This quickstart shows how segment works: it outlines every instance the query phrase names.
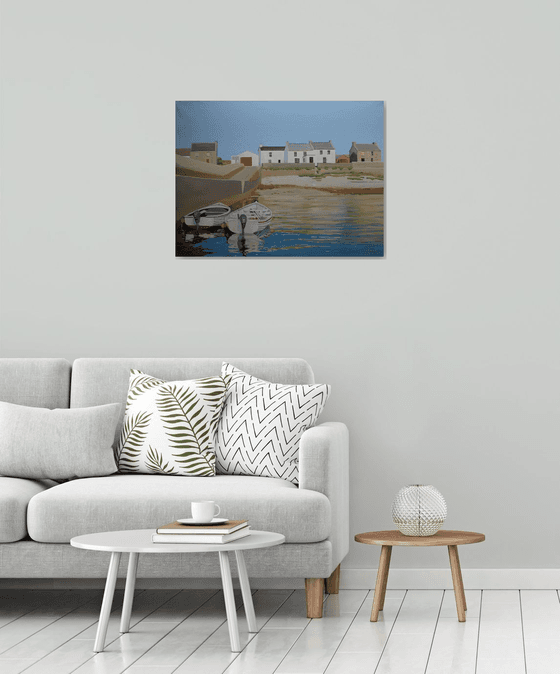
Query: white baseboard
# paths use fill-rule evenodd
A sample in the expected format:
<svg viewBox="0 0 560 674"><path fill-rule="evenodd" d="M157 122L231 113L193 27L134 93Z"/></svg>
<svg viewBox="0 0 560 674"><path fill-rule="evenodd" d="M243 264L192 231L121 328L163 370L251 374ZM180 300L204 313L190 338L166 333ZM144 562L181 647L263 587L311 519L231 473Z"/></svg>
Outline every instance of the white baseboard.
<svg viewBox="0 0 560 674"><path fill-rule="evenodd" d="M465 589L560 589L560 569L468 569L463 568L462 572ZM434 569L408 569L390 568L387 589L453 589L450 568ZM346 589L372 589L375 585L377 569L346 569L341 567L340 587Z"/></svg>
<svg viewBox="0 0 560 674"><path fill-rule="evenodd" d="M462 569L465 589L560 589L560 569ZM452 589L451 575L449 568L433 569L402 569L397 568L389 570L388 589ZM103 589L106 579L22 579L0 579L0 589ZM221 589L220 578L203 579L139 578L136 585L137 589ZM355 569L341 568L340 588L365 590L374 589L377 569ZM279 578L273 579L251 578L252 589L304 589L304 578ZM117 587L124 588L124 578L117 580Z"/></svg>

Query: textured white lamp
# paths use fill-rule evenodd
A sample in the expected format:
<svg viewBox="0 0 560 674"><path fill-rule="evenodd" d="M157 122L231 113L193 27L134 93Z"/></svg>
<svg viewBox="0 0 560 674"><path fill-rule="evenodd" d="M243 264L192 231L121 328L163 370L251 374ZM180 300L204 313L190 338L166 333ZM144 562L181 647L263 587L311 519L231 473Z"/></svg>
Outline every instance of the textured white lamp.
<svg viewBox="0 0 560 674"><path fill-rule="evenodd" d="M447 515L447 508L445 500L440 492L431 485L410 485L398 491L392 506L393 521L401 533L408 536L427 536L434 535L442 526Z"/></svg>

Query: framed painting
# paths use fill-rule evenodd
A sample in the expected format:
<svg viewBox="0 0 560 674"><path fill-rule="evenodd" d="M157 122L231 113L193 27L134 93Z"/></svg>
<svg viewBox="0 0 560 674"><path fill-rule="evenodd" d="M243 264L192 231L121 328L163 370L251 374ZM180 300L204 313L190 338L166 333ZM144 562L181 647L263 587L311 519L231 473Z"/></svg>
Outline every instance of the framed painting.
<svg viewBox="0 0 560 674"><path fill-rule="evenodd" d="M384 257L384 193L385 189L384 102L376 101L176 101L176 257Z"/></svg>

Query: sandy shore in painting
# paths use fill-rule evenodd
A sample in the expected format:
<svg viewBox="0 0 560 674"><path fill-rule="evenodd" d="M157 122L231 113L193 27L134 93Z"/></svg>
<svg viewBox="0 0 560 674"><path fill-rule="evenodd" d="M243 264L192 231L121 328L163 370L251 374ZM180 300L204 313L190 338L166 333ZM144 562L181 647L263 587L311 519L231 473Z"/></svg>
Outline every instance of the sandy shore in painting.
<svg viewBox="0 0 560 674"><path fill-rule="evenodd" d="M366 193L373 193L382 194L384 190L384 181L370 178L362 178L358 180L345 177L326 176L321 178L316 177L298 176L268 176L262 178L261 187L267 188L285 186L305 188L311 188L337 192Z"/></svg>

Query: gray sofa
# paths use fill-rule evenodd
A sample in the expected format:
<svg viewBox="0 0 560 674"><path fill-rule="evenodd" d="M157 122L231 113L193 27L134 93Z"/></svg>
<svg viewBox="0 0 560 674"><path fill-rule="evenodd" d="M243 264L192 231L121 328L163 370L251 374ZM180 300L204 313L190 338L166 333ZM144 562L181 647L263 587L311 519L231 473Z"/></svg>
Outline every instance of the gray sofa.
<svg viewBox="0 0 560 674"><path fill-rule="evenodd" d="M338 592L339 566L349 549L348 432L343 423L323 423L305 431L300 444L300 486L275 478L221 475L209 478L156 475L121 474L59 482L0 477L0 578L99 578L107 574L108 554L72 548L68 543L73 536L100 531L152 528L189 514L190 500L215 500L229 519L247 518L253 528L284 533L287 543L273 548L249 551L246 555L249 576L260 578L306 578L309 617L321 617L321 596L325 583L328 592ZM219 374L223 359L161 358L82 358L71 363L62 359L0 359L0 400L17 404L50 408L84 407L126 401L130 368L167 380L192 379ZM197 555L140 555L138 578L208 578L221 576L216 554L204 553ZM226 359L239 368L264 380L288 384L310 384L315 382L311 367L302 359ZM119 575L126 576L124 565Z"/></svg>

